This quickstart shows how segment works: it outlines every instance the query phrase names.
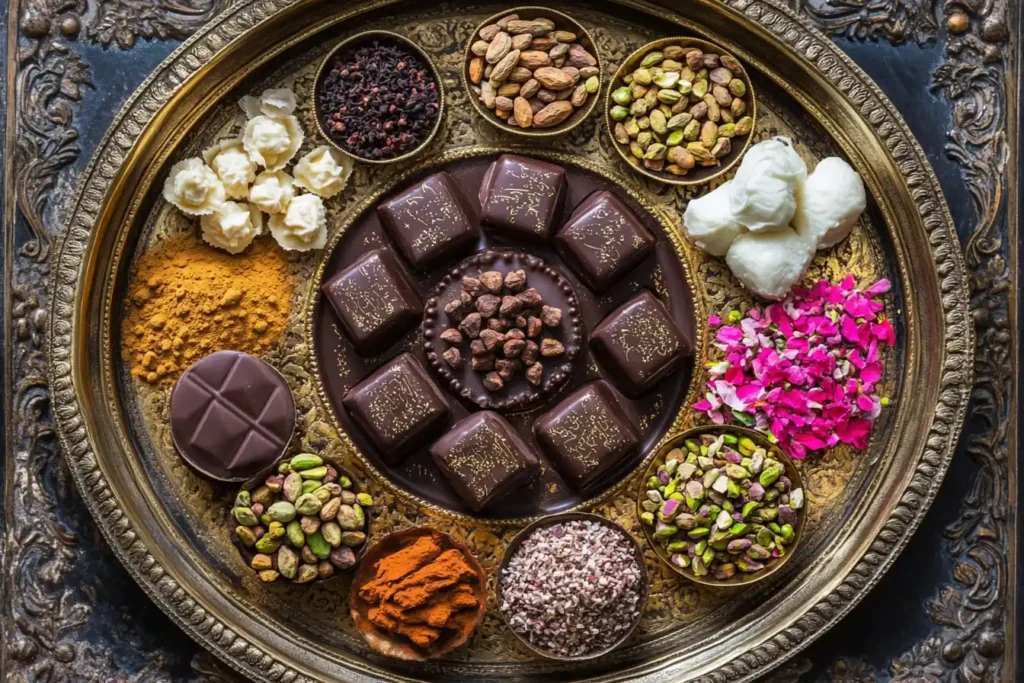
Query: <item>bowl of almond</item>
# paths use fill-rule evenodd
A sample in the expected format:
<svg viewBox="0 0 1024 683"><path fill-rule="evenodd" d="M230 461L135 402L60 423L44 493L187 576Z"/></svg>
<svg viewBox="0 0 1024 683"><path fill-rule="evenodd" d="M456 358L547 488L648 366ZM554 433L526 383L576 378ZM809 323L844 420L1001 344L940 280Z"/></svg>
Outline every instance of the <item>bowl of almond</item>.
<svg viewBox="0 0 1024 683"><path fill-rule="evenodd" d="M519 135L533 137L551 137L563 134L579 125L593 110L597 103L601 80L601 61L592 37L580 23L563 13L547 8L530 6L515 8L489 17L474 32L467 45L463 78L471 101L481 116L497 127Z"/></svg>

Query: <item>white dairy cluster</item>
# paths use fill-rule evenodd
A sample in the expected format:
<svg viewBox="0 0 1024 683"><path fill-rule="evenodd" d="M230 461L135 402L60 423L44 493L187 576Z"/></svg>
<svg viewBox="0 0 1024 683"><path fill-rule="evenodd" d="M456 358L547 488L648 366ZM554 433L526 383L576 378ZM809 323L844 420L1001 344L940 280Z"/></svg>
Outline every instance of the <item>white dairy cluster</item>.
<svg viewBox="0 0 1024 683"><path fill-rule="evenodd" d="M734 178L712 192L689 203L684 216L684 229L697 246L716 256L725 257L727 264L743 285L759 296L770 299L782 299L803 276L816 250L831 247L847 237L866 206L866 195L862 180L847 162L837 157L823 159L809 176L805 165L787 137L778 137L753 145L746 154Z"/></svg>
<svg viewBox="0 0 1024 683"><path fill-rule="evenodd" d="M200 216L201 234L205 242L234 254L243 251L263 230L264 212L271 215L268 223L271 235L284 249L304 251L323 248L326 242L326 212L322 198L333 197L344 189L352 172L352 159L326 146L317 147L298 160L291 174L284 170L297 153L304 139L302 129L294 113L297 106L295 93L286 88L264 90L261 97L245 96L238 102L247 119L242 138L224 140L204 151L202 157L186 159L172 167L163 187L163 197L187 215ZM297 187L313 194L297 194Z"/></svg>

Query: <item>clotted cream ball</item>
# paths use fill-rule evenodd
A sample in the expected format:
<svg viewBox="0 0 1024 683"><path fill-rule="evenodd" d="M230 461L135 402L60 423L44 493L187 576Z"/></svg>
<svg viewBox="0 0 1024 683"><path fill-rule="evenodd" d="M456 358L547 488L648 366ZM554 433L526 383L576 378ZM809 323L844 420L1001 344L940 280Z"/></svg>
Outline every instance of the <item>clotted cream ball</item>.
<svg viewBox="0 0 1024 683"><path fill-rule="evenodd" d="M787 227L792 219L797 207L796 195L798 186L806 179L807 173L806 165L796 152L788 138L777 137L756 144L747 151L730 186L729 196L733 219L751 231L775 230Z"/></svg>
<svg viewBox="0 0 1024 683"><path fill-rule="evenodd" d="M793 227L803 236L813 240L819 249L825 249L839 243L849 235L861 214L866 209L866 193L862 179L848 163L839 157L830 157L820 161L798 191L798 205L792 221Z"/></svg>
<svg viewBox="0 0 1024 683"><path fill-rule="evenodd" d="M792 228L787 226L779 230L743 233L734 240L726 256L727 265L745 287L763 298L777 300L782 299L803 276L815 253L815 243L801 236Z"/></svg>
<svg viewBox="0 0 1024 683"><path fill-rule="evenodd" d="M711 192L688 203L683 220L685 231L698 247L715 256L725 256L731 244L743 231L743 227L734 220L730 203L730 187L733 181L730 180Z"/></svg>

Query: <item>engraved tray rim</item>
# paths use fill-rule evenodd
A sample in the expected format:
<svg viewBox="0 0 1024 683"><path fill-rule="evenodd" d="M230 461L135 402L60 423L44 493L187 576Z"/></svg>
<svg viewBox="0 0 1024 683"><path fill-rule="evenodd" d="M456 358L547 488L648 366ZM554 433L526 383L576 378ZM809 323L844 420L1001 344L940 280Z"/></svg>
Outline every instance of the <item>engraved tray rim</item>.
<svg viewBox="0 0 1024 683"><path fill-rule="evenodd" d="M857 66L807 21L769 0L696 0L673 11L636 0L612 0L618 4L678 25L723 44L779 84L823 126L858 167L871 169L865 179L878 203L894 243L901 279L907 284L905 396L926 396L927 409L898 415L892 428L903 439L891 439L883 455L890 472L895 463L904 468L875 492L870 521L841 561L826 586L797 589L785 600L801 602L800 613L753 630L726 649L723 643L698 649L699 663L675 658L628 664L626 669L598 675L599 680L694 678L711 681L744 680L761 675L799 651L843 616L875 584L905 545L938 491L963 421L973 375L974 333L970 321L965 271L949 212L925 155L893 105ZM103 366L94 332L110 321L90 318L92 297L108 295L111 282L93 282L98 260L120 256L115 232L126 216L139 210L140 193L127 202L128 190L153 184L155 172L192 125L251 70L318 31L374 8L394 4L399 0L373 0L333 14L324 0L253 0L230 7L166 59L138 89L112 123L82 176L59 248L54 252L48 369L60 439L71 473L100 529L135 580L185 631L238 671L257 680L312 681L319 657L297 650L294 642L260 624L241 624L225 599L202 582L202 566L163 547L142 520L159 521L161 513L147 500L135 467L112 467L125 445L108 425L114 417L105 384L91 381L90 373ZM393 672L351 657L335 666L350 680L397 679ZM286 36L248 62L245 47L271 34ZM784 67L788 81L780 84L779 69ZM179 106L191 95L193 108ZM742 46L725 35L742 37Z"/></svg>

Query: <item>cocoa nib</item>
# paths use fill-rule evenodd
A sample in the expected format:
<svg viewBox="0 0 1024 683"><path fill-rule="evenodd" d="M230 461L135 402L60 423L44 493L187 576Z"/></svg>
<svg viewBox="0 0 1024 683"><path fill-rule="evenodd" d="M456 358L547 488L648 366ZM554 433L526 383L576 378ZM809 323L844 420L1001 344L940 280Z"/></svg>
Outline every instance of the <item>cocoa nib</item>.
<svg viewBox="0 0 1024 683"><path fill-rule="evenodd" d="M482 318L480 314L476 312L467 315L459 325L459 331L464 335L472 339L478 337L481 330Z"/></svg>
<svg viewBox="0 0 1024 683"><path fill-rule="evenodd" d="M501 298L492 294L485 294L476 299L476 309L483 317L488 318L494 316L502 302Z"/></svg>
<svg viewBox="0 0 1024 683"><path fill-rule="evenodd" d="M514 326L517 328L526 328L528 322L527 317L522 315L518 315L515 319Z"/></svg>
<svg viewBox="0 0 1024 683"><path fill-rule="evenodd" d="M508 329L508 322L499 318L491 318L487 320L487 328L495 331L502 332Z"/></svg>
<svg viewBox="0 0 1024 683"><path fill-rule="evenodd" d="M484 378L482 382L485 388L490 391L496 391L504 387L504 382L501 376L496 372L489 372Z"/></svg>
<svg viewBox="0 0 1024 683"><path fill-rule="evenodd" d="M471 369L475 371L488 371L493 369L494 367L495 358L493 354L487 353L483 355L473 356L471 360Z"/></svg>
<svg viewBox="0 0 1024 683"><path fill-rule="evenodd" d="M526 344L522 339L512 339L504 343L503 348L503 353L508 358L515 358L519 356L524 349Z"/></svg>
<svg viewBox="0 0 1024 683"><path fill-rule="evenodd" d="M516 328L509 330L506 334L506 339L525 339L525 334L521 329Z"/></svg>
<svg viewBox="0 0 1024 683"><path fill-rule="evenodd" d="M533 341L526 341L525 346L520 356L523 363L528 365L536 362L539 356L539 348L537 343Z"/></svg>
<svg viewBox="0 0 1024 683"><path fill-rule="evenodd" d="M440 338L441 339L446 342L453 345L459 345L464 341L461 333L456 329L450 328L441 333Z"/></svg>
<svg viewBox="0 0 1024 683"><path fill-rule="evenodd" d="M544 325L550 327L556 327L561 324L562 317L562 313L561 309L545 305L544 305L541 310L540 318Z"/></svg>
<svg viewBox="0 0 1024 683"><path fill-rule="evenodd" d="M462 302L457 299L451 301L445 305L444 309L445 313L457 320L461 318L462 308Z"/></svg>
<svg viewBox="0 0 1024 683"><path fill-rule="evenodd" d="M552 357L562 355L565 350L563 344L555 339L546 338L541 341L540 348L540 354L544 357Z"/></svg>
<svg viewBox="0 0 1024 683"><path fill-rule="evenodd" d="M525 374L527 379L532 385L536 386L540 385L543 374L543 367L540 362L535 362L527 368Z"/></svg>
<svg viewBox="0 0 1024 683"><path fill-rule="evenodd" d="M482 285L479 279L467 276L462 277L462 291L473 297L475 297L482 293L483 289Z"/></svg>
<svg viewBox="0 0 1024 683"><path fill-rule="evenodd" d="M527 321L526 330L526 336L530 338L536 338L541 334L543 322L539 318L531 316Z"/></svg>
<svg viewBox="0 0 1024 683"><path fill-rule="evenodd" d="M521 291L525 287L526 279L526 274L524 270L517 270L508 273L505 277L504 286L514 293Z"/></svg>
<svg viewBox="0 0 1024 683"><path fill-rule="evenodd" d="M471 354L474 356L478 356L483 355L488 352L484 342L479 339L475 339L471 341L470 346Z"/></svg>
<svg viewBox="0 0 1024 683"><path fill-rule="evenodd" d="M495 368L499 375L506 381L507 381L517 372L522 368L522 363L516 359L500 359L495 362Z"/></svg>
<svg viewBox="0 0 1024 683"><path fill-rule="evenodd" d="M542 303L542 298L538 291L534 288L528 288L516 296L525 306L536 306Z"/></svg>
<svg viewBox="0 0 1024 683"><path fill-rule="evenodd" d="M523 302L515 296L505 296L501 299L500 306L500 314L504 317L509 317L514 315L520 311L523 307Z"/></svg>
<svg viewBox="0 0 1024 683"><path fill-rule="evenodd" d="M501 273L497 271L488 271L481 274L478 280L485 290L493 294L499 294L501 290L503 282L503 277Z"/></svg>
<svg viewBox="0 0 1024 683"><path fill-rule="evenodd" d="M463 365L463 360L459 349L452 347L444 352L443 357L447 364L454 369L460 369Z"/></svg>
<svg viewBox="0 0 1024 683"><path fill-rule="evenodd" d="M505 335L490 329L481 330L480 337L487 351L493 351L505 341Z"/></svg>

